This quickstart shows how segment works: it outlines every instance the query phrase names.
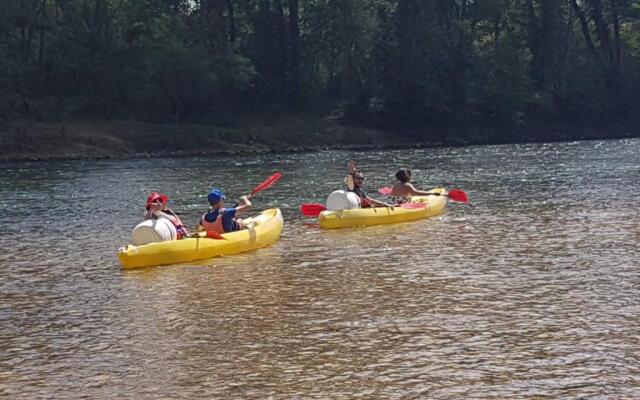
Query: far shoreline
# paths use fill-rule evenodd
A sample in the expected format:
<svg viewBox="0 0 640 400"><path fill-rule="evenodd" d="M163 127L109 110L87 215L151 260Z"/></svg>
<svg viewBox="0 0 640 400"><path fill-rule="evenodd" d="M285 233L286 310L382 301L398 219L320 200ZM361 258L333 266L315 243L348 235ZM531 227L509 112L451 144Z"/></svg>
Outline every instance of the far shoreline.
<svg viewBox="0 0 640 400"><path fill-rule="evenodd" d="M147 158L228 156L254 154L309 152L340 150L359 151L511 144L617 139L640 137L640 128L634 124L620 124L598 127L579 127L556 124L546 126L526 127L515 136L486 129L469 129L465 132L446 134L426 127L420 134L385 131L358 126L343 124L331 118L300 114L289 114L267 119L258 119L231 127L195 124L187 124L177 127L170 125L131 120L79 120L59 122L16 122L0 126L0 162L12 162L76 160L142 159Z"/></svg>

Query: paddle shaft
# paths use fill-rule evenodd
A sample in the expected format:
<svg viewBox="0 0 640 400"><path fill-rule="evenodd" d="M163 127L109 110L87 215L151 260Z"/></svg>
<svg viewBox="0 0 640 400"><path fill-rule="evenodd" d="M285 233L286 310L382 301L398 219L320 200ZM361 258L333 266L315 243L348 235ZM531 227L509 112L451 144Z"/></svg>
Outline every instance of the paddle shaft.
<svg viewBox="0 0 640 400"><path fill-rule="evenodd" d="M324 205L315 203L307 203L301 205L300 208L301 213L305 216L316 217L322 212L328 210ZM422 203L404 203L397 205L393 206L379 207L371 207L372 209L379 208L391 208L398 207L408 209L412 209L423 208L427 206L426 204Z"/></svg>
<svg viewBox="0 0 640 400"><path fill-rule="evenodd" d="M424 194L420 194L417 196L427 196L431 195L438 196L446 196L453 201L468 203L468 198L467 194L463 191L459 189L452 189L445 193L437 192L428 192ZM379 193L386 196L390 196L393 191L392 187L382 187L378 189Z"/></svg>

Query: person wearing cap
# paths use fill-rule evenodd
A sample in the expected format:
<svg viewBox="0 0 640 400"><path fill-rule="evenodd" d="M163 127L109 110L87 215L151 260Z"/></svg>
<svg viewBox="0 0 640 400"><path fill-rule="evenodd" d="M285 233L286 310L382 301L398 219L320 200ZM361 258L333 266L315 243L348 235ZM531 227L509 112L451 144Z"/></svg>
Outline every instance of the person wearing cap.
<svg viewBox="0 0 640 400"><path fill-rule="evenodd" d="M346 177L347 190L354 193L359 196L363 208L370 207L393 207L393 205L382 202L369 197L362 187L365 177L363 172L357 169L355 160L348 160L347 165L348 176Z"/></svg>
<svg viewBox="0 0 640 400"><path fill-rule="evenodd" d="M176 227L177 239L179 239L188 236L188 231L176 213L170 209L166 207L168 200L168 196L164 194L160 194L156 192L151 192L146 201L146 211L144 215L144 220L166 218Z"/></svg>
<svg viewBox="0 0 640 400"><path fill-rule="evenodd" d="M210 210L202 216L196 228L199 231L215 232L221 234L241 230L244 226L241 219L237 219L236 215L250 209L252 205L247 195L239 198L239 203L236 207L230 208L223 208L225 197L221 190L217 188L213 188L208 194L207 198L210 204Z"/></svg>

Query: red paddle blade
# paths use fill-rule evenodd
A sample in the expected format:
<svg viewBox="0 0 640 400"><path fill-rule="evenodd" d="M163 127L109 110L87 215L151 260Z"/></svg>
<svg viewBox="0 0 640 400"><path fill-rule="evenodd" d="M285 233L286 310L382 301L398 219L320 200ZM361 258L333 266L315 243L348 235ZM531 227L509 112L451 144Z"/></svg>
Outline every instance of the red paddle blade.
<svg viewBox="0 0 640 400"><path fill-rule="evenodd" d="M390 187L382 187L378 189L378 193L379 193L382 195L388 196L389 195L392 193L392 188Z"/></svg>
<svg viewBox="0 0 640 400"><path fill-rule="evenodd" d="M399 205L401 206L400 207L407 209L416 209L425 208L427 204L423 203L403 203Z"/></svg>
<svg viewBox="0 0 640 400"><path fill-rule="evenodd" d="M301 212L304 216L317 217L321 212L326 210L325 206L321 204L316 204L310 203L312 204L304 204L300 205L300 210Z"/></svg>
<svg viewBox="0 0 640 400"><path fill-rule="evenodd" d="M265 189L266 189L274 184L281 178L283 174L279 172L275 172L275 173L268 177L268 178L253 189L250 195L252 196L261 191Z"/></svg>
<svg viewBox="0 0 640 400"><path fill-rule="evenodd" d="M212 239L222 240L226 240L220 233L213 231L207 231L206 233L206 237Z"/></svg>
<svg viewBox="0 0 640 400"><path fill-rule="evenodd" d="M449 191L448 192L448 196L451 200L459 202L468 203L468 198L467 194L463 191L458 189L453 189Z"/></svg>

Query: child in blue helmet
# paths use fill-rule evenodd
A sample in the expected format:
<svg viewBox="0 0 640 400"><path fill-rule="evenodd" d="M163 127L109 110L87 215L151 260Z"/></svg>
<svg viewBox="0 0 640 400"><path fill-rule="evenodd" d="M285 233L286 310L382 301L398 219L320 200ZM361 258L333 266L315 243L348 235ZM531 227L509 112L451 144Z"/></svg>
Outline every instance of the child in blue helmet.
<svg viewBox="0 0 640 400"><path fill-rule="evenodd" d="M210 210L202 216L196 228L199 231L215 232L221 234L241 230L244 226L241 219L237 219L236 215L250 209L252 204L247 196L243 196L239 198L240 203L235 208L224 208L223 204L225 197L221 190L217 188L213 188L209 193L207 197L210 204Z"/></svg>

